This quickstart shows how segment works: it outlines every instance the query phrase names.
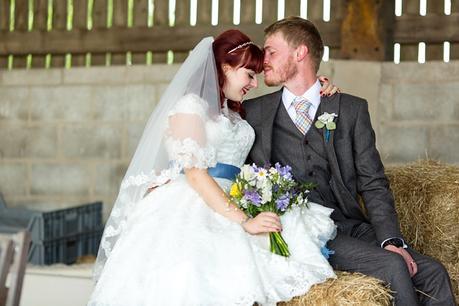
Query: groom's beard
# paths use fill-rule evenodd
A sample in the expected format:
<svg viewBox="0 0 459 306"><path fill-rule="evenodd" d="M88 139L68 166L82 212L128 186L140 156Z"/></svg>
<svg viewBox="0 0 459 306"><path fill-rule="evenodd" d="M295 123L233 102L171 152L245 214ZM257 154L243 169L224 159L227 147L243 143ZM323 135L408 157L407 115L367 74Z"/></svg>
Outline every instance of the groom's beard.
<svg viewBox="0 0 459 306"><path fill-rule="evenodd" d="M265 76L264 81L267 86L278 86L283 84L294 77L297 74L298 70L293 60L293 56L289 56L289 57L285 63L282 67L278 69L274 69L273 67L269 65L265 65L265 69L270 68L271 69L269 78Z"/></svg>

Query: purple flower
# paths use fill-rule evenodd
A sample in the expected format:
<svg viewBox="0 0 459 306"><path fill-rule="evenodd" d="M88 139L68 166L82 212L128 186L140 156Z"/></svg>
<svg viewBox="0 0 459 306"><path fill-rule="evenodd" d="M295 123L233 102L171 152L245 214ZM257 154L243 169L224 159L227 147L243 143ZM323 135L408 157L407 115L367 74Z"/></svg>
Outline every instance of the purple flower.
<svg viewBox="0 0 459 306"><path fill-rule="evenodd" d="M285 211L288 207L289 206L290 198L288 194L285 194L276 200L276 205L277 209L281 211Z"/></svg>
<svg viewBox="0 0 459 306"><path fill-rule="evenodd" d="M292 177L291 171L292 169L291 167L287 165L284 167L283 167L278 163L276 163L275 166L275 168L283 178L287 179L291 179Z"/></svg>
<svg viewBox="0 0 459 306"><path fill-rule="evenodd" d="M261 200L261 196L255 191L246 190L244 193L244 199L246 199L248 201L252 202L255 206L259 207L262 199Z"/></svg>

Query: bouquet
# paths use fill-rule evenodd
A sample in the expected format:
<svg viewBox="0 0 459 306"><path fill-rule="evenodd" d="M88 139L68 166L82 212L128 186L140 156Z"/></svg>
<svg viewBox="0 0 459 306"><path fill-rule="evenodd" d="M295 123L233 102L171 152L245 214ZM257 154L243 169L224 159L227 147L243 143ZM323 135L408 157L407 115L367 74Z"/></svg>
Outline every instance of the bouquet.
<svg viewBox="0 0 459 306"><path fill-rule="evenodd" d="M294 180L292 175L290 166L282 166L277 162L274 167L266 168L254 165L244 165L241 169L230 189L230 197L238 207L250 217L254 217L261 212L272 212L281 215L293 207L304 206L308 205L307 193L314 187L314 184L308 183L301 185ZM279 232L273 232L269 234L270 240L270 251L276 254L287 257L290 255L287 244Z"/></svg>

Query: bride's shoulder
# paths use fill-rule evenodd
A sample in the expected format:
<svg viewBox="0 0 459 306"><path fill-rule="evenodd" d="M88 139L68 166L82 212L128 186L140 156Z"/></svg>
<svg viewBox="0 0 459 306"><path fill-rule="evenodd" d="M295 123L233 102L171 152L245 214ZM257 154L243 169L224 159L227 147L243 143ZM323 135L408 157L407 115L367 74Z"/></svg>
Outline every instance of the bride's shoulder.
<svg viewBox="0 0 459 306"><path fill-rule="evenodd" d="M207 118L208 107L208 103L200 97L198 95L190 93L183 96L176 102L176 104L169 114L170 115L181 113L198 114L203 118Z"/></svg>

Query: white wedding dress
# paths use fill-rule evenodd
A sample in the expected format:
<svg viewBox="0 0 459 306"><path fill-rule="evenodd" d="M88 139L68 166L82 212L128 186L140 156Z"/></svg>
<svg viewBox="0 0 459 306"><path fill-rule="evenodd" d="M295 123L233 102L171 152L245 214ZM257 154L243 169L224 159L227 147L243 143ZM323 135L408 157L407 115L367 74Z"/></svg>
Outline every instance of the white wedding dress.
<svg viewBox="0 0 459 306"><path fill-rule="evenodd" d="M209 305L251 305L255 302L264 305L272 305L280 301L287 301L296 296L305 294L311 286L336 276L327 260L321 253L321 248L335 235L335 225L329 217L331 209L312 203L306 208L290 211L281 217L283 228L282 235L288 244L291 255L288 259L269 252L269 239L267 235L254 236L246 233L239 224L229 220L213 211L187 182L185 176L179 172L170 175L171 181L155 189L134 205L122 233L105 265L88 305L98 306ZM199 145L192 139L175 139L171 134L166 141L170 159L182 166L212 167L218 162L242 167L254 140L254 130L239 115L225 108L217 120L205 120L206 146ZM186 95L170 114L180 113L205 116L205 106L198 96ZM215 179L224 190L228 190L231 180Z"/></svg>

